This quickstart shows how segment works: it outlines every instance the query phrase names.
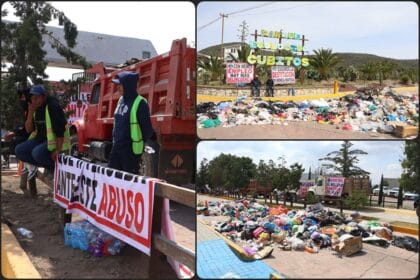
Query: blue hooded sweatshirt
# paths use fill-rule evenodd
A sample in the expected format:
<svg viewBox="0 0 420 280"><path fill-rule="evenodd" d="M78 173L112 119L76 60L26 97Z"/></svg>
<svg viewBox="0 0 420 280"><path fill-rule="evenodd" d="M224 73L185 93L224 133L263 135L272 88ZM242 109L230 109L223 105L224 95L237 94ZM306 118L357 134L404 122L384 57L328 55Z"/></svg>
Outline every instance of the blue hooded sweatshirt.
<svg viewBox="0 0 420 280"><path fill-rule="evenodd" d="M132 152L131 138L130 133L130 112L134 101L138 94L136 90L139 77L140 76L136 73L125 71L118 74L118 79L112 82L123 85L123 92L122 99L115 111L114 116L113 141L113 149L118 149L119 152ZM149 107L146 101L142 100L139 105L137 112L137 119L139 123L143 138L145 143L152 135L154 131L151 124Z"/></svg>

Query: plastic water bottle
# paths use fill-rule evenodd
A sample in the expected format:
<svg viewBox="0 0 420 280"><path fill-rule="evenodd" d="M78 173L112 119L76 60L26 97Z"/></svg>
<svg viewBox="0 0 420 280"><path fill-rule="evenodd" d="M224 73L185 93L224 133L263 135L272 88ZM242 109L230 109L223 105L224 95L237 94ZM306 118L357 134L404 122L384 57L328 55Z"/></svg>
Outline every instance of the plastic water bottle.
<svg viewBox="0 0 420 280"><path fill-rule="evenodd" d="M112 243L108 246L108 253L112 255L116 255L120 253L121 250L125 244L121 241L118 239L114 239Z"/></svg>
<svg viewBox="0 0 420 280"><path fill-rule="evenodd" d="M30 239L33 238L33 234L32 231L26 229L22 227L21 227L17 229L17 232L22 236Z"/></svg>

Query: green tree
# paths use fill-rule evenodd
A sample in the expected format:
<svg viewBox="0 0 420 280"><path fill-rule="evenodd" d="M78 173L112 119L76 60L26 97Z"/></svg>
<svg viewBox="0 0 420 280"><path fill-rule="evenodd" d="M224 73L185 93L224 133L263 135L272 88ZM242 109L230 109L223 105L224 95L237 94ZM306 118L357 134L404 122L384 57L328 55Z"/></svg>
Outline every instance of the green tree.
<svg viewBox="0 0 420 280"><path fill-rule="evenodd" d="M210 79L210 81L215 81L220 80L224 72L223 60L222 60L216 56L217 57L211 56L209 57L200 57L197 61L198 70L202 72L204 74L202 75L207 75Z"/></svg>
<svg viewBox="0 0 420 280"><path fill-rule="evenodd" d="M377 62L376 66L376 70L377 72L380 85L382 85L383 81L384 80L388 78L396 67L396 64L388 60L383 60L385 61L381 61Z"/></svg>
<svg viewBox="0 0 420 280"><path fill-rule="evenodd" d="M17 86L23 87L27 86L28 79L35 83L39 83L44 79L48 77L45 71L47 64L45 57L46 53L42 47L47 43L69 62L75 65L80 65L87 69L90 66L83 57L71 50L76 44L77 33L78 34L76 25L60 11L55 8L50 4L44 1L35 1L31 2L21 1L9 1L14 10L14 15L19 18L19 22L10 22L2 21L0 34L2 39L2 67L7 62L11 64L6 77L2 77L2 116L4 128L11 129L13 125L13 118L19 110L18 102L16 92ZM55 19L58 19L59 25L63 26L65 43L54 37L53 33L47 30L46 24ZM2 9L2 16L8 15L9 11ZM8 115L11 112L15 112L12 116Z"/></svg>
<svg viewBox="0 0 420 280"><path fill-rule="evenodd" d="M333 54L331 49L326 49L320 48L322 49L314 50L315 55L310 59L310 63L315 70L319 73L319 78L322 80L327 80L330 76L330 74L335 65L339 62L339 58L334 54Z"/></svg>
<svg viewBox="0 0 420 280"><path fill-rule="evenodd" d="M272 170L270 170L270 168L268 164L267 164L262 160L260 160L258 166L257 165L257 170L256 177L258 184L264 187L272 186Z"/></svg>
<svg viewBox="0 0 420 280"><path fill-rule="evenodd" d="M384 180L383 175L382 173L381 178L379 190L378 201L378 205L380 205L383 199L384 194L383 192L383 188L385 183Z"/></svg>
<svg viewBox="0 0 420 280"><path fill-rule="evenodd" d="M198 170L197 169L196 182L197 187L202 188L207 184L208 184L208 176L209 178L208 169L208 165L209 163L207 159L205 158L200 162L200 166Z"/></svg>
<svg viewBox="0 0 420 280"><path fill-rule="evenodd" d="M368 62L366 63L360 67L359 71L362 73L362 76L364 80L370 80L368 81L375 80L377 77L378 70L377 68L377 64L373 62Z"/></svg>
<svg viewBox="0 0 420 280"><path fill-rule="evenodd" d="M400 179L400 187L404 189L405 191L409 191L413 192L420 193L419 177L420 173L420 157L419 152L420 148L419 141L417 138L417 140L407 141L405 142L404 153L404 159L400 162L403 169L403 172Z"/></svg>
<svg viewBox="0 0 420 280"><path fill-rule="evenodd" d="M235 56L231 53L229 53L229 55L232 59L233 61L237 62L241 62L246 63L247 61L247 59L251 51L250 47L248 45L244 44L241 47L241 49L238 49L237 54L239 55Z"/></svg>
<svg viewBox="0 0 420 280"><path fill-rule="evenodd" d="M288 181L289 187L290 185L292 189L298 189L300 185L300 179L305 169L301 165L297 163L294 163L294 164L290 166Z"/></svg>
<svg viewBox="0 0 420 280"><path fill-rule="evenodd" d="M351 150L350 149L353 144L347 140L343 142L340 151L335 151L328 153L326 157L318 159L321 161L328 161L333 163L326 163L322 165L328 169L332 169L340 174L345 177L366 175L370 173L360 168L355 165L359 162L358 155L364 155L368 153L359 149Z"/></svg>

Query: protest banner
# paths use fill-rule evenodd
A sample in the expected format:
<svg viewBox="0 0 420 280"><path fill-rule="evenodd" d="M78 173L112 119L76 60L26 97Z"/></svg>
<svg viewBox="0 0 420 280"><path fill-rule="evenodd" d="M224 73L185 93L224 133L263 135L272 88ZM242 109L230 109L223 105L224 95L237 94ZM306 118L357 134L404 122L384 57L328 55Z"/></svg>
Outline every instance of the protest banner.
<svg viewBox="0 0 420 280"><path fill-rule="evenodd" d="M294 67L280 66L273 66L271 69L271 76L275 84L295 84L295 69Z"/></svg>
<svg viewBox="0 0 420 280"><path fill-rule="evenodd" d="M327 196L331 196L340 197L342 193L344 187L345 179L344 177L327 177L327 179L325 189L325 195Z"/></svg>
<svg viewBox="0 0 420 280"><path fill-rule="evenodd" d="M314 185L314 181L302 181L301 180L299 189L297 193L300 198L302 198L306 197L308 191L310 187Z"/></svg>
<svg viewBox="0 0 420 280"><path fill-rule="evenodd" d="M227 63L226 66L226 83L234 84L239 83L250 83L254 76L254 69L253 65L250 65L246 63Z"/></svg>
<svg viewBox="0 0 420 280"><path fill-rule="evenodd" d="M145 253L150 256L151 242L151 232L154 196L154 185L157 179L139 176L90 163L70 156L61 155L57 159L54 180L54 201L66 209L66 213L77 214L99 228Z"/></svg>

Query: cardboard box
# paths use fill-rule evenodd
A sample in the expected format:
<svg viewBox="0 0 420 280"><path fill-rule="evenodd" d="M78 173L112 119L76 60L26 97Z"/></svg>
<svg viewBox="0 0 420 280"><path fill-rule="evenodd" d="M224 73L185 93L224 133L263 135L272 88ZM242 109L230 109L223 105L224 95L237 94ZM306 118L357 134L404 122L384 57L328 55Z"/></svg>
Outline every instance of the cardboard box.
<svg viewBox="0 0 420 280"><path fill-rule="evenodd" d="M397 137L403 138L413 136L417 136L418 134L418 126L406 125L397 125L394 132Z"/></svg>

